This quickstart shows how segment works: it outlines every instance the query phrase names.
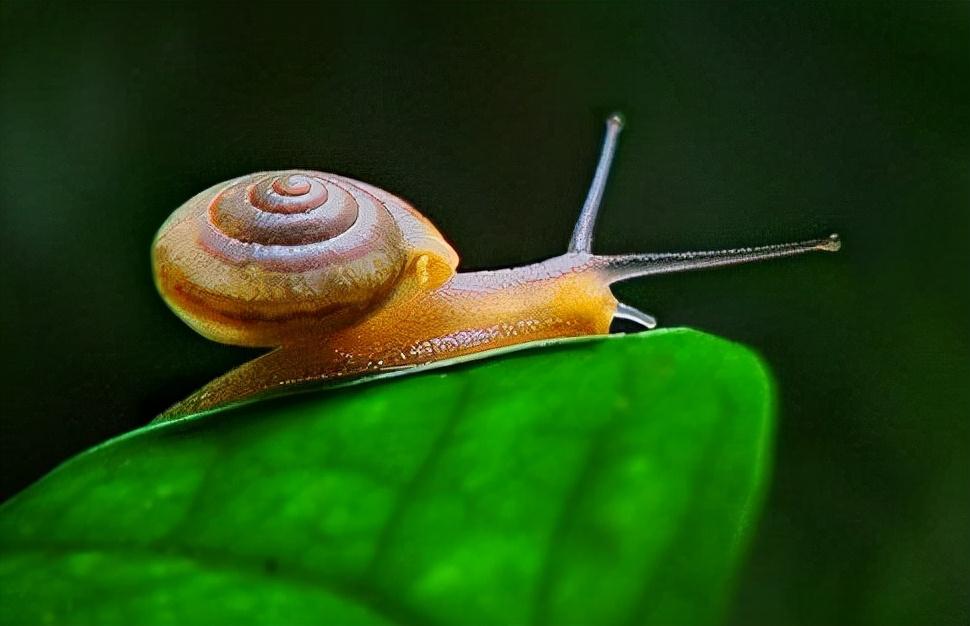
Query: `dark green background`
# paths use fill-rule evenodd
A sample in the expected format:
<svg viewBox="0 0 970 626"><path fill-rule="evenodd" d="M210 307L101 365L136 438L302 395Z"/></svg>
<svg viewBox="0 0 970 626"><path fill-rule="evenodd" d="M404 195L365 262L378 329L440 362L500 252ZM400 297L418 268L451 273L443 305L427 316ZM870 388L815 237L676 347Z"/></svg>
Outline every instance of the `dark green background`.
<svg viewBox="0 0 970 626"><path fill-rule="evenodd" d="M739 7L701 4L428 8L283 6L246 9L3 2L0 38L0 236L3 351L2 488L8 496L89 445L145 423L166 406L252 354L197 337L166 309L152 288L147 249L156 228L186 198L219 180L262 169L307 167L351 175L409 198L447 234L469 269L504 267L562 252L593 169L605 113L618 108L629 117L597 237L602 252L723 247L802 238L839 230L845 241L843 252L714 272L649 279L617 287L618 295L672 325L689 325L746 343L761 352L777 376L781 397L775 474L765 515L735 601L732 620L738 624L967 623L970 580L970 390L970 4L784 5L750 4Z"/></svg>

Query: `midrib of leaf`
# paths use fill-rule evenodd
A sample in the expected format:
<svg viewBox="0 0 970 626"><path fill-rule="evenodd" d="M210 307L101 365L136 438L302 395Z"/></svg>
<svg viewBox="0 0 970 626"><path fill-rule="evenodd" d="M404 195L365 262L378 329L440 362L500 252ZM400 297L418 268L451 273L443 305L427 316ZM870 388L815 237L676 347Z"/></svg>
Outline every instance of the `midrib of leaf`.
<svg viewBox="0 0 970 626"><path fill-rule="evenodd" d="M639 600L631 611L628 626L634 626L644 622L644 618L648 615L652 604L656 599L658 595L649 593L656 583L659 564L668 562L677 547L683 545L685 526L680 524L665 544L658 558L653 559L649 569L643 578ZM711 464L707 463L699 463L691 475L689 495L677 517L683 518L685 513L696 505L698 491L696 485L700 484L705 477L712 475ZM711 457L710 452L715 449L721 435L726 428L725 419L718 418L716 428L711 430L704 443L701 457Z"/></svg>
<svg viewBox="0 0 970 626"><path fill-rule="evenodd" d="M568 530L572 514L580 503L593 473L594 461L601 455L603 446L609 433L615 426L621 411L613 407L608 418L596 431L588 445L586 452L564 500L563 504L553 524L541 566L538 572L535 599L533 603L531 623L535 626L548 623L549 602L554 573L554 566L557 561L557 547L561 544L560 540Z"/></svg>
<svg viewBox="0 0 970 626"><path fill-rule="evenodd" d="M425 456L399 494L378 536L373 554L368 564L364 569L364 578L373 584L383 562L392 546L392 540L402 524L421 487L435 463L442 456L446 443L452 439L455 429L462 419L471 391L469 385L463 379L460 391L450 412Z"/></svg>

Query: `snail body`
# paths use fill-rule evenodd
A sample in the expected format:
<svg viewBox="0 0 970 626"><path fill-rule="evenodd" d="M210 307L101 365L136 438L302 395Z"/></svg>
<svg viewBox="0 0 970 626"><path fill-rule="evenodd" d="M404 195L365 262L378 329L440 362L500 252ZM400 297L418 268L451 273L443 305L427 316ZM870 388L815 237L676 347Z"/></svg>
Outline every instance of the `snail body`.
<svg viewBox="0 0 970 626"><path fill-rule="evenodd" d="M406 201L369 184L333 174L302 170L264 172L233 179L201 192L177 209L161 227L151 250L155 283L164 300L188 325L210 339L230 344L275 348L270 352L224 375L169 410L162 418L172 418L242 400L279 386L401 368L541 339L607 334L615 316L653 328L654 318L616 300L609 289L611 283L639 276L734 264L819 250L838 250L838 236L802 242L722 251L604 256L591 253L593 228L622 122L617 114L608 118L606 138L595 177L566 253L539 263L503 270L457 273L458 256L437 229Z"/></svg>

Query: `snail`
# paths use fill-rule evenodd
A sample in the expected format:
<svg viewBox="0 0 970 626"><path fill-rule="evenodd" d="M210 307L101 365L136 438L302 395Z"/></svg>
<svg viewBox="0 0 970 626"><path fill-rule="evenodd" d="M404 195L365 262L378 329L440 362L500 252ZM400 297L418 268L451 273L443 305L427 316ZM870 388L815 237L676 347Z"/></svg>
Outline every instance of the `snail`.
<svg viewBox="0 0 970 626"><path fill-rule="evenodd" d="M353 376L406 367L542 339L608 334L611 321L619 317L653 329L657 321L650 315L615 299L609 285L636 277L737 264L816 251L837 251L841 246L837 235L801 242L704 252L598 255L591 251L595 223L623 121L617 113L607 119L605 136L596 171L566 253L538 263L496 271L457 272L459 256L434 226L406 201L372 185L339 175L303 170L262 172L233 179L202 191L177 209L158 231L151 250L155 285L166 303L189 326L211 340L273 350L218 378L162 415L170 419L242 400L285 385Z"/></svg>

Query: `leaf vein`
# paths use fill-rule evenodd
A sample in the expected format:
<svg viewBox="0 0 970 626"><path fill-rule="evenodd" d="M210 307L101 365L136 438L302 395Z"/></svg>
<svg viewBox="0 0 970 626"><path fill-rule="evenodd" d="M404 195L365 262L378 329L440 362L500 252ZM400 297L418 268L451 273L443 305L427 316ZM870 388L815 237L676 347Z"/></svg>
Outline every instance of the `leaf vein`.
<svg viewBox="0 0 970 626"><path fill-rule="evenodd" d="M277 580L293 586L298 586L324 592L342 599L349 600L369 610L389 622L401 626L432 626L427 620L374 588L363 584L348 583L307 569L284 563L270 573L266 570L263 559L247 559L231 553L208 549L190 549L179 547L161 549L155 546L140 546L75 542L70 544L46 544L37 546L28 544L9 545L4 547L4 553L8 555L15 552L28 553L55 554L65 556L79 553L92 552L128 559L134 555L144 558L178 558L194 562L210 570L220 570L247 575L252 578Z"/></svg>

